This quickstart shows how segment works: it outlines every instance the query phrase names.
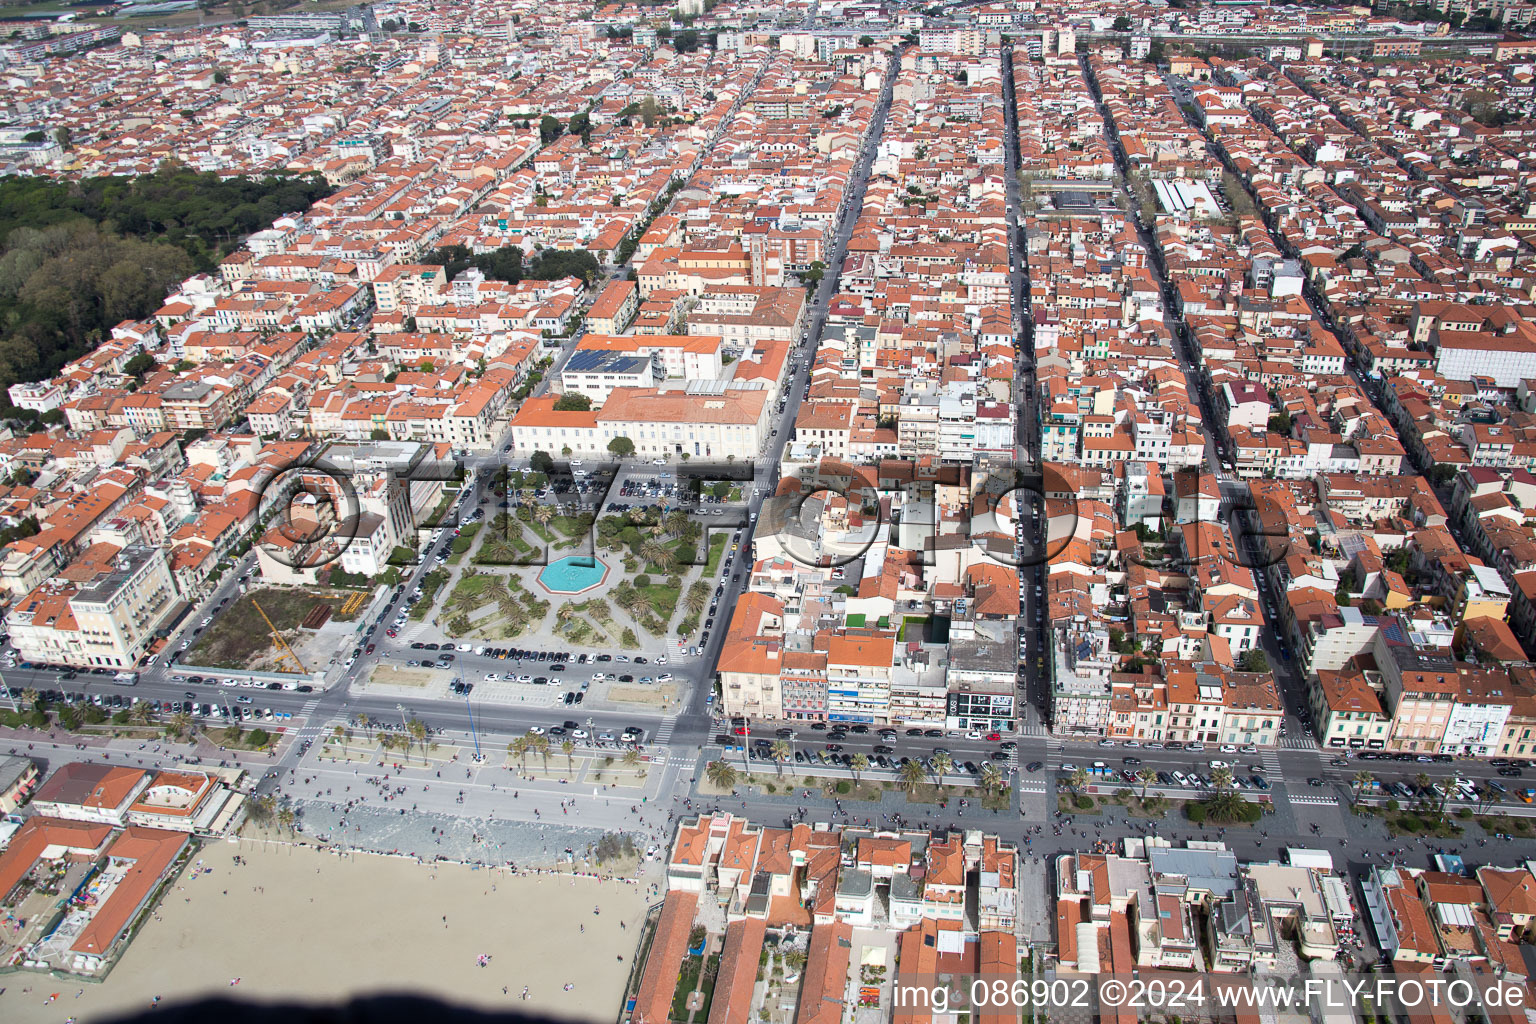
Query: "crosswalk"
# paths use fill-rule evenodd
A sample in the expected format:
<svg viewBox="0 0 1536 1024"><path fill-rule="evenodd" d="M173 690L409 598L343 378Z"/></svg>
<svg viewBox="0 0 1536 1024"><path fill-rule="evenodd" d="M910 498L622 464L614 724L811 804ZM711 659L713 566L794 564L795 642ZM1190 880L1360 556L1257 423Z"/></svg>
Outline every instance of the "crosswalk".
<svg viewBox="0 0 1536 1024"><path fill-rule="evenodd" d="M1281 773L1281 767L1278 752L1272 748L1265 748L1261 753L1261 762L1265 769L1267 775L1278 777Z"/></svg>
<svg viewBox="0 0 1536 1024"><path fill-rule="evenodd" d="M676 722L676 716L672 716L665 719L653 740L653 744L659 747L666 747L670 740L674 730Z"/></svg>
<svg viewBox="0 0 1536 1024"><path fill-rule="evenodd" d="M317 738L325 729L326 723L320 721L313 715L320 702L318 698L312 698L304 703L296 713L294 718L302 720L303 724L295 733L296 741Z"/></svg>
<svg viewBox="0 0 1536 1024"><path fill-rule="evenodd" d="M1310 750L1315 750L1319 749L1315 738L1307 734L1302 734L1294 736L1285 736L1280 738L1280 746L1287 749Z"/></svg>
<svg viewBox="0 0 1536 1024"><path fill-rule="evenodd" d="M1049 735L1043 724L1037 723L1031 723L1023 726L1019 731L1022 736L1032 738L1040 738Z"/></svg>
<svg viewBox="0 0 1536 1024"><path fill-rule="evenodd" d="M1036 780L1021 780L1016 783L1014 788L1021 793L1045 794L1048 788L1046 781Z"/></svg>
<svg viewBox="0 0 1536 1024"><path fill-rule="evenodd" d="M1322 796L1307 794L1291 794L1288 798L1291 804L1297 804L1323 806L1339 806L1339 799L1335 796Z"/></svg>

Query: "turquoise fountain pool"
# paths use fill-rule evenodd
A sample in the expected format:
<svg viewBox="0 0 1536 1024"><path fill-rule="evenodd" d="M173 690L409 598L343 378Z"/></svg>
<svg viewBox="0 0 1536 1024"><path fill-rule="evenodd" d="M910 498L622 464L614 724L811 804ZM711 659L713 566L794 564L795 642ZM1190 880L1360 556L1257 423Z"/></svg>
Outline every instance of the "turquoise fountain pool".
<svg viewBox="0 0 1536 1024"><path fill-rule="evenodd" d="M601 584L607 576L608 568L604 562L591 556L567 556L549 564L538 575L538 581L548 592L566 594L575 594L591 589Z"/></svg>

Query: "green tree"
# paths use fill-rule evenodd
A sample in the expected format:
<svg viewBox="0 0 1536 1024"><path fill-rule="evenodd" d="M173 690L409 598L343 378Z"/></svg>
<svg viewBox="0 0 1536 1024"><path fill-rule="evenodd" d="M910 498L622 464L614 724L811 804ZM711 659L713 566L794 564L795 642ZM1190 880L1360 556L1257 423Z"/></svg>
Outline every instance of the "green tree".
<svg viewBox="0 0 1536 1024"><path fill-rule="evenodd" d="M941 751L934 754L931 759L933 773L936 785L942 785L944 777L951 773L954 767L954 763L951 755Z"/></svg>
<svg viewBox="0 0 1536 1024"><path fill-rule="evenodd" d="M592 404L590 396L582 393L573 391L564 393L555 401L553 408L557 411L590 411Z"/></svg>
<svg viewBox="0 0 1536 1024"><path fill-rule="evenodd" d="M979 771L979 777L984 793L990 794L1002 785L1002 774L994 764L989 761L981 764Z"/></svg>
<svg viewBox="0 0 1536 1024"><path fill-rule="evenodd" d="M786 739L776 739L771 746L771 753L775 764L776 774L782 776L783 764L794 756L791 744Z"/></svg>
<svg viewBox="0 0 1536 1024"><path fill-rule="evenodd" d="M858 45L861 47L869 47L873 45L875 41L872 36L866 34L860 36L858 40Z"/></svg>
<svg viewBox="0 0 1536 1024"><path fill-rule="evenodd" d="M850 767L853 773L855 783L859 783L862 773L869 769L870 765L869 757L863 753L856 753L852 756Z"/></svg>
<svg viewBox="0 0 1536 1024"><path fill-rule="evenodd" d="M910 793L915 793L918 786L922 784L927 777L926 770L920 761L913 759L902 765L899 772L899 777Z"/></svg>
<svg viewBox="0 0 1536 1024"><path fill-rule="evenodd" d="M1068 782L1069 787L1074 795L1080 794L1081 790L1087 786L1089 777L1086 767L1081 766L1077 766L1069 777Z"/></svg>
<svg viewBox="0 0 1536 1024"><path fill-rule="evenodd" d="M624 459L633 455L635 451L634 443L625 435L617 435L607 443L607 450L617 458Z"/></svg>
<svg viewBox="0 0 1536 1024"><path fill-rule="evenodd" d="M553 458L548 452L541 450L536 450L530 458L530 467L533 471L549 475L555 469Z"/></svg>
<svg viewBox="0 0 1536 1024"><path fill-rule="evenodd" d="M541 142L547 146L562 134L563 128L559 121L551 115L546 114L541 117L539 130Z"/></svg>
<svg viewBox="0 0 1536 1024"><path fill-rule="evenodd" d="M738 780L738 771L733 765L723 760L715 760L708 763L706 767L706 777L712 785L721 790L733 792Z"/></svg>
<svg viewBox="0 0 1536 1024"><path fill-rule="evenodd" d="M1244 653L1241 663L1243 671L1261 673L1269 671L1269 666L1265 652L1260 648L1255 647Z"/></svg>
<svg viewBox="0 0 1536 1024"><path fill-rule="evenodd" d="M1127 32L1131 30L1132 26L1131 20L1127 15L1122 15L1115 18L1112 28L1117 32Z"/></svg>

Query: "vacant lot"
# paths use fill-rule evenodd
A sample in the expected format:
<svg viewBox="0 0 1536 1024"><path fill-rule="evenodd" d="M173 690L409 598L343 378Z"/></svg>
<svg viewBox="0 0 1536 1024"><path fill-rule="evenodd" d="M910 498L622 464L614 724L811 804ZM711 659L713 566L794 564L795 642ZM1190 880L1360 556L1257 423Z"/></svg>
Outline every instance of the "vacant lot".
<svg viewBox="0 0 1536 1024"><path fill-rule="evenodd" d="M296 588L264 588L246 594L216 617L183 659L186 664L208 667L296 672L300 669L272 638L272 628L262 616L263 611L287 643L298 648L311 633L299 629L300 623L318 604L330 605L332 621L351 621L367 605L366 597L360 601L356 590ZM306 670L317 667L306 663Z"/></svg>

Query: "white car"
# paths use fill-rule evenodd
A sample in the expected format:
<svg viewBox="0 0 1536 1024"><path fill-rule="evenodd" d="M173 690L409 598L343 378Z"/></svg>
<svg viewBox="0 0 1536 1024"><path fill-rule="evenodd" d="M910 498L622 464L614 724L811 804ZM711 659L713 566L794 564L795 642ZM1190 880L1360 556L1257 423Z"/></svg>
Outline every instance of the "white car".
<svg viewBox="0 0 1536 1024"><path fill-rule="evenodd" d="M528 730L529 733L535 735L543 735L546 731L544 727L538 726L531 726Z"/></svg>
<svg viewBox="0 0 1536 1024"><path fill-rule="evenodd" d="M520 683L532 683L532 675L523 674L518 676L516 681Z"/></svg>
<svg viewBox="0 0 1536 1024"><path fill-rule="evenodd" d="M571 730L571 734L574 739L584 739L588 738L589 734L586 729L579 728Z"/></svg>
<svg viewBox="0 0 1536 1024"><path fill-rule="evenodd" d="M237 680L231 679L226 679L221 682L222 687L238 687L239 684Z"/></svg>

